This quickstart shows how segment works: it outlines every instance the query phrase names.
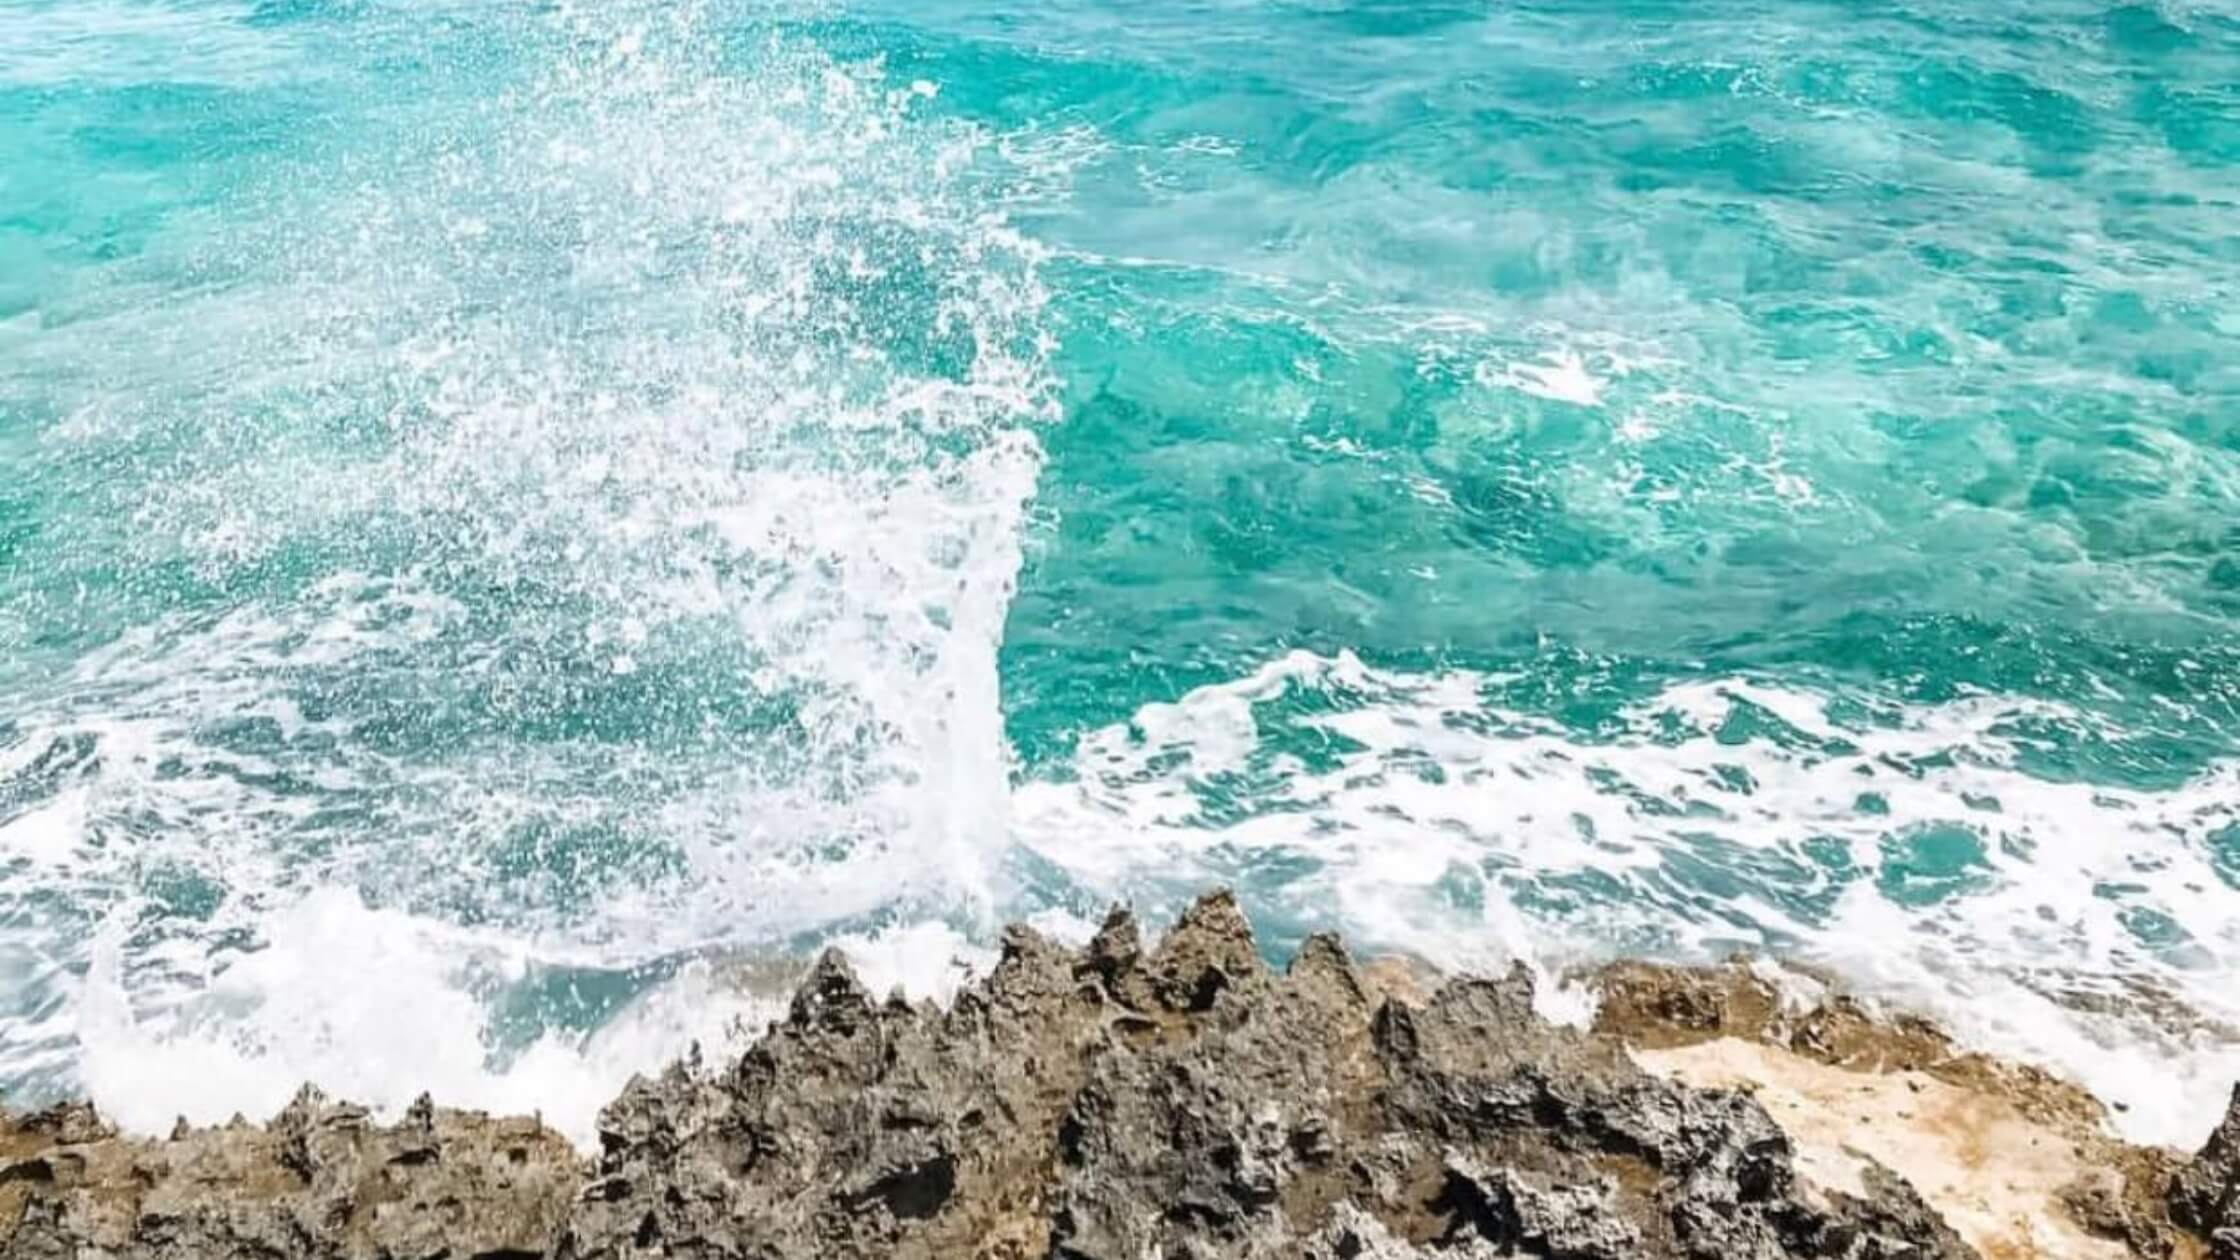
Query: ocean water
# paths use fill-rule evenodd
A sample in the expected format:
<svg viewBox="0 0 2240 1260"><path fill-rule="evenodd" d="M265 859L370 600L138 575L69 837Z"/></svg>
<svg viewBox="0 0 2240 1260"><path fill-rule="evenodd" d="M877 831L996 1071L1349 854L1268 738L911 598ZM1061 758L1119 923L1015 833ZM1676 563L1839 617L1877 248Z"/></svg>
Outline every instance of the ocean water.
<svg viewBox="0 0 2240 1260"><path fill-rule="evenodd" d="M1275 956L1318 927L1455 966L1757 953L1816 964L2104 1090L2140 1137L2197 1139L2240 1061L2240 13L2222 1L1470 0L0 0L0 1083L17 1104L83 1091L137 1127L274 1111L304 1078L392 1109L413 1098L543 1112L577 1136L628 1073L736 1042L770 1006L739 967L839 942L882 984L945 993L1015 917L1073 935L1122 898L1157 920L1211 882L1235 884Z"/></svg>

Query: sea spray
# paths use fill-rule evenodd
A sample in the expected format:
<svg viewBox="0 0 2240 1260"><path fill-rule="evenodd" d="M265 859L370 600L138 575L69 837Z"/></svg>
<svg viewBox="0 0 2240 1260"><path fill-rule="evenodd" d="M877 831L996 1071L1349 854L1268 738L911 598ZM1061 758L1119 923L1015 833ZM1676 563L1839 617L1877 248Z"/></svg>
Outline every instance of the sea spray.
<svg viewBox="0 0 2240 1260"><path fill-rule="evenodd" d="M995 661L1048 406L1035 249L973 196L974 128L929 116L936 86L828 55L765 20L726 25L690 4L494 12L438 36L392 29L363 37L365 62L430 39L454 60L421 69L437 108L339 95L375 132L259 167L236 195L262 207L186 249L204 283L155 310L122 310L50 342L73 417L48 435L44 459L132 466L147 480L78 490L130 496L112 560L129 576L109 598L132 624L20 696L7 754L16 784L52 776L59 791L3 822L26 866L10 896L15 951L64 970L16 976L5 1040L14 1074L91 1092L134 1124L272 1111L305 1078L392 1110L430 1087L462 1103L547 1111L579 1132L620 1079L738 1028L750 998L683 999L708 952L889 921L906 905L985 931L1007 801ZM101 377L99 347L160 316L177 353L126 390Z"/></svg>

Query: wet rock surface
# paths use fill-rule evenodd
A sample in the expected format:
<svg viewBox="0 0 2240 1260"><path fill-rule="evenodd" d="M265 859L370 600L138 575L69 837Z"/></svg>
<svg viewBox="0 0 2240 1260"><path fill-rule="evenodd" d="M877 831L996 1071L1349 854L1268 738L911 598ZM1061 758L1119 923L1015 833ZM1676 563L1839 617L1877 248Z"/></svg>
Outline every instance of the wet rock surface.
<svg viewBox="0 0 2240 1260"><path fill-rule="evenodd" d="M816 963L781 1021L733 1064L684 1064L631 1084L602 1116L600 1152L584 1158L539 1124L419 1105L394 1126L308 1091L268 1125L181 1131L162 1141L117 1136L84 1106L13 1118L0 1127L0 1255L32 1257L395 1257L506 1260L654 1257L1323 1258L1481 1257L1956 1258L1975 1254L1901 1176L1875 1163L1840 1189L1803 1176L1790 1138L1746 1090L1692 1087L1639 1068L1618 1036L1553 1026L1535 1013L1527 975L1395 985L1354 964L1336 938L1312 937L1283 973L1266 967L1233 900L1220 893L1199 901L1155 947L1119 912L1079 951L1013 928L993 971L945 1008L872 997L837 953ZM2203 1156L2184 1202L2224 1212L2232 1203L2230 1165ZM1683 1016L1712 997L1676 997Z"/></svg>

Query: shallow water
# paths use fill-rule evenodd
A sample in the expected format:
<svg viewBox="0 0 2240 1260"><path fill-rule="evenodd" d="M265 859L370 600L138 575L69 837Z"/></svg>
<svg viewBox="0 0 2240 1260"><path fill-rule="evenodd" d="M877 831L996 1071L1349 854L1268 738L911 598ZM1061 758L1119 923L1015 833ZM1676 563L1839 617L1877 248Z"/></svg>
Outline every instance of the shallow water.
<svg viewBox="0 0 2240 1260"><path fill-rule="evenodd" d="M942 992L1011 916L1074 933L1116 898L1160 916L1210 881L1235 882L1274 952L1321 925L1452 964L1765 950L1819 961L2126 1100L2135 1133L2187 1140L2239 1062L2240 847L2240 17L2220 4L1741 3L1003 2L452 4L415 0L0 0L0 1078L19 1099L84 1088L134 1124L275 1110L302 1077L393 1107L417 1094L546 1112L578 1132L619 1080L762 1010L720 978L725 958L849 943L879 978ZM2173 997L2209 1026L2148 1018Z"/></svg>

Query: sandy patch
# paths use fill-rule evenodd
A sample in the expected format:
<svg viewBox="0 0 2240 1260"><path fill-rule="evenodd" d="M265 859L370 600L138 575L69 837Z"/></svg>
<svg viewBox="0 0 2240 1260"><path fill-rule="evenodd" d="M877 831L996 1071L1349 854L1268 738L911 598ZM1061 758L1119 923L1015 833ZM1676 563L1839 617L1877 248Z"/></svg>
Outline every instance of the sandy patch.
<svg viewBox="0 0 2240 1260"><path fill-rule="evenodd" d="M1728 1037L1693 1045L1633 1051L1645 1068L1698 1086L1748 1089L1798 1145L1798 1171L1817 1185L1861 1195L1863 1159L1870 1159L1905 1177L1986 1260L2127 1260L2131 1252L2120 1243L2086 1234L2061 1207L2061 1191L2095 1171L2076 1143L2046 1123L2032 1120L2007 1100L1954 1086L1920 1071L1862 1072L1817 1062L1769 1044Z"/></svg>

